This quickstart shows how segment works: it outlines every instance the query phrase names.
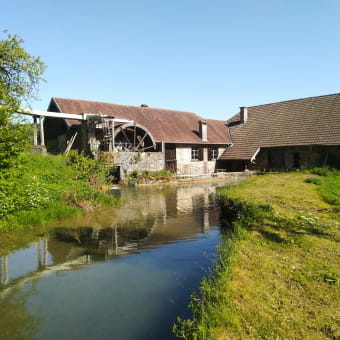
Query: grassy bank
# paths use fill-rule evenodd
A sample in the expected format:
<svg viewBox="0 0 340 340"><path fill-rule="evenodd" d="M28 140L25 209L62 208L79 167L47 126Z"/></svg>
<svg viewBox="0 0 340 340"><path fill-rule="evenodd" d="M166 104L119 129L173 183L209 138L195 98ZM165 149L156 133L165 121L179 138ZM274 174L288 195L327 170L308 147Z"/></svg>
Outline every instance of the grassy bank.
<svg viewBox="0 0 340 340"><path fill-rule="evenodd" d="M92 210L96 205L104 203L115 203L115 199L103 193L108 183L110 169L103 167L104 160L93 160L72 152L68 157L58 156L43 156L39 154L32 154L24 153L18 160L15 166L1 171L0 176L0 232L18 229L22 229L63 218L86 211Z"/></svg>
<svg viewBox="0 0 340 340"><path fill-rule="evenodd" d="M340 200L340 172L319 170L312 173L295 173L259 176L250 179L238 186L225 188L220 193L220 200L222 207L225 230L219 249L218 260L211 274L204 278L200 288L201 294L192 298L193 319L180 321L175 327L177 336L188 339L340 339L339 317L340 285L340 251L339 242Z"/></svg>

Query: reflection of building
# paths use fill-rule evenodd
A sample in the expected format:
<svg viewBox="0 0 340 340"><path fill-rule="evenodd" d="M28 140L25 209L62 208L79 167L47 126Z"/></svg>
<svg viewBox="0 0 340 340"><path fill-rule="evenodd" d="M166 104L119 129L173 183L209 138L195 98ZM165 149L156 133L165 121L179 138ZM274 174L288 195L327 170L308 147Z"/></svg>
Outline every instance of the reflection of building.
<svg viewBox="0 0 340 340"><path fill-rule="evenodd" d="M211 205L217 185L223 185L224 181L215 183L183 184L179 186L169 185L159 188L154 186L135 188L122 188L120 192L122 203L118 208L110 206L88 215L57 222L49 235L34 242L27 248L21 249L7 256L0 257L0 295L8 292L9 287L20 286L26 282L49 274L53 272L57 274L69 270L78 270L83 265L116 257L125 254L139 252L146 248L155 247L185 239L195 239L198 234L209 231L211 225L218 225L219 211Z"/></svg>
<svg viewBox="0 0 340 340"><path fill-rule="evenodd" d="M223 186L227 185L225 181L220 182L216 182L204 182L197 185L188 185L179 186L176 192L176 208L178 214L183 214L194 211L200 207L204 206L209 207L209 197L215 193L217 187ZM230 179L229 182L231 184L239 180L235 179Z"/></svg>

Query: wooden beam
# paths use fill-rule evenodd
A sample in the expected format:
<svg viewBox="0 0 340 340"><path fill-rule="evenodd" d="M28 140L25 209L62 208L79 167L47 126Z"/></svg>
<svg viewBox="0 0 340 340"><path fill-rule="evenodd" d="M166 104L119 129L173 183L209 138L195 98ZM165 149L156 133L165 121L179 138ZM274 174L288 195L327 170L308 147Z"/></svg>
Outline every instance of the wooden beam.
<svg viewBox="0 0 340 340"><path fill-rule="evenodd" d="M133 142L133 148L135 151L136 147L136 125L134 122L134 127Z"/></svg>
<svg viewBox="0 0 340 340"><path fill-rule="evenodd" d="M153 145L146 147L139 150L140 151L144 151L151 148L155 148L155 146Z"/></svg>
<svg viewBox="0 0 340 340"><path fill-rule="evenodd" d="M131 144L131 143L125 132L125 130L121 128L121 130L129 144Z"/></svg>
<svg viewBox="0 0 340 340"><path fill-rule="evenodd" d="M44 116L42 117L57 118L67 119L80 120L92 120L98 118L107 118L112 119L117 123L131 123L134 121L126 119L118 118L117 118L104 114L85 113L81 114L66 113L56 112L51 112L39 110L23 109L16 113L20 114L29 115L39 117Z"/></svg>
<svg viewBox="0 0 340 340"><path fill-rule="evenodd" d="M73 114L65 113L51 112L36 110L24 110L17 113L21 114L35 116L43 117L58 118L69 119L80 120L84 120L84 116L81 114Z"/></svg>
<svg viewBox="0 0 340 340"><path fill-rule="evenodd" d="M142 138L136 148L137 149L140 147L143 142L145 138L148 134L146 131L144 135Z"/></svg>

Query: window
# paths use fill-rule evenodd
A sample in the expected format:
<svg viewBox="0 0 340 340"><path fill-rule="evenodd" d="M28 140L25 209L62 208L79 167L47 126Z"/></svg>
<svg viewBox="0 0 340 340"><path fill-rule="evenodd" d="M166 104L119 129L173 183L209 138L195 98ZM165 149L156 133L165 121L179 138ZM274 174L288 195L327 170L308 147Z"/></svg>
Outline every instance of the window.
<svg viewBox="0 0 340 340"><path fill-rule="evenodd" d="M218 157L218 148L209 148L208 151L208 159L209 161L214 160L216 160Z"/></svg>
<svg viewBox="0 0 340 340"><path fill-rule="evenodd" d="M192 147L191 152L191 159L192 161L197 160L199 160L199 148L197 147Z"/></svg>

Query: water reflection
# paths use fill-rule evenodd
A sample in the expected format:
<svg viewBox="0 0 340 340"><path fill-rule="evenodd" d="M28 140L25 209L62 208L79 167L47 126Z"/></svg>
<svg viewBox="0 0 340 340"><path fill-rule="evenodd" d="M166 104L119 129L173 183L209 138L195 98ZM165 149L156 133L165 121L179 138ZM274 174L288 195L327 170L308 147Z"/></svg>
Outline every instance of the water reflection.
<svg viewBox="0 0 340 340"><path fill-rule="evenodd" d="M16 294L15 298L5 297L0 300L0 339L24 339L26 340L35 339L35 332L42 320L32 313L29 312L26 307L26 299L33 294L35 290L35 281L32 281L30 286Z"/></svg>
<svg viewBox="0 0 340 340"><path fill-rule="evenodd" d="M134 329L121 329L122 320L115 314L114 320L101 325L101 331L109 333L120 328L118 339L144 339L136 335L137 330L144 328L149 335L145 339L172 339L170 329L175 317L185 309L187 302L179 302L180 297L189 296L201 276L201 266L205 261L203 251L212 252L217 240L217 233L210 237L211 229L218 225L219 212L215 205L215 190L225 182L217 182L159 187L123 188L114 192L123 202L120 207L107 207L85 216L73 218L55 224L48 235L40 237L26 249L20 249L0 258L0 306L19 315L16 329L21 329L28 334L26 323L31 324L30 332L37 327L36 338L54 338L51 333L57 323L68 323L64 313L52 310L71 293L65 292L67 279L66 272L72 272L72 281L78 290L70 295L79 295L80 302L71 303L71 299L65 302L67 309L78 312L79 305L89 301L88 291L92 290L113 304L117 305L129 315L123 319L128 323L134 314L130 307L138 302L128 294L138 294L138 300L146 301L134 308L143 309L145 315L138 324L138 317L134 316L136 324ZM159 286L159 299L167 301L170 287L173 295L171 299L173 305L170 309L168 303L152 306L150 300L156 293L153 286L156 281L163 284ZM111 313L113 307L98 305L96 300L91 308L100 308L97 323L103 322L103 316ZM149 319L160 314L168 320L165 330ZM10 333L12 313L2 314L0 322L8 325L6 329ZM120 271L120 275L102 282L107 271ZM53 291L53 297L49 306L45 304L46 297L44 288ZM129 287L139 274L141 285L133 288ZM88 329L80 336L72 337L85 339L90 338ZM54 331L60 338L68 339L60 330ZM97 285L110 287L109 292L103 292ZM90 270L92 274L80 274L79 269ZM84 321L89 315L79 315L79 322ZM138 253L138 266L132 265L137 257ZM120 293L113 296L110 292L116 290ZM33 282L39 282L37 290ZM104 267L95 264L106 263ZM21 338L14 334L11 338ZM35 314L34 323L31 316ZM149 314L147 324L145 319Z"/></svg>

